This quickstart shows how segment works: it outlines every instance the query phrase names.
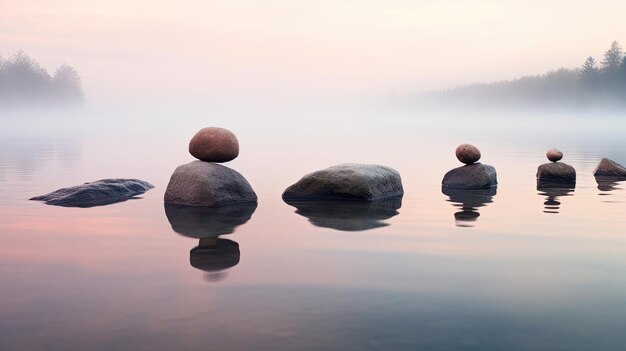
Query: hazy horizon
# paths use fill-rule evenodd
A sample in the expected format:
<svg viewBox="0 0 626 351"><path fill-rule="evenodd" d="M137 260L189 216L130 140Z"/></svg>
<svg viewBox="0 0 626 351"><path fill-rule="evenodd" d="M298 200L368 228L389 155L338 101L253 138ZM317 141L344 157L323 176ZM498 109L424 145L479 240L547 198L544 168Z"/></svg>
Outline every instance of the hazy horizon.
<svg viewBox="0 0 626 351"><path fill-rule="evenodd" d="M626 2L600 1L590 7L580 1L537 2L487 1L396 1L390 2L274 1L270 3L250 1L173 3L140 1L89 2L61 1L52 6L42 1L13 2L0 0L0 55L23 49L50 71L64 62L76 68L81 76L88 101L161 101L165 98L182 103L193 101L265 101L354 98L358 97L404 95L479 82L488 82L544 73L561 67L572 68L580 66L586 57L592 55L598 60L613 40L626 40L626 31L621 14L626 13Z"/></svg>

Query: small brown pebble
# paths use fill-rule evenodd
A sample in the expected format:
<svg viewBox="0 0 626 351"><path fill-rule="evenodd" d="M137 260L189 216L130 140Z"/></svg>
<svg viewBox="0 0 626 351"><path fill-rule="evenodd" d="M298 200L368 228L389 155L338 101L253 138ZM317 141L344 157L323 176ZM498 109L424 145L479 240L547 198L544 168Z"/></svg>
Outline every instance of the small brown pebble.
<svg viewBox="0 0 626 351"><path fill-rule="evenodd" d="M559 150L555 148L554 148L547 151L546 156L550 161L555 162L556 162L562 159L563 157L563 153Z"/></svg>
<svg viewBox="0 0 626 351"><path fill-rule="evenodd" d="M189 144L189 151L191 155L202 161L211 162L226 162L235 159L239 153L239 144L235 135L227 129L212 127L208 127L197 132L191 140Z"/></svg>
<svg viewBox="0 0 626 351"><path fill-rule="evenodd" d="M456 149L456 156L459 161L468 165L473 164L481 158L481 154L479 150L474 146L470 144L460 144Z"/></svg>

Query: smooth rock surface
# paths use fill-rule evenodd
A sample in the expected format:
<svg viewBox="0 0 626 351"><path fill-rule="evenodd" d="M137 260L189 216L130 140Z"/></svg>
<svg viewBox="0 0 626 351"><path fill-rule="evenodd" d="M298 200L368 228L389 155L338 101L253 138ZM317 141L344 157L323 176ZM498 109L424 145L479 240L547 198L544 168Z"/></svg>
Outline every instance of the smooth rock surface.
<svg viewBox="0 0 626 351"><path fill-rule="evenodd" d="M147 182L135 179L104 179L96 181L85 183L81 185L60 189L44 195L34 197L29 200L43 201L49 205L69 207L90 207L106 205L127 200L144 193L150 189L155 187Z"/></svg>
<svg viewBox="0 0 626 351"><path fill-rule="evenodd" d="M399 214L397 210L402 206L402 196L398 196L390 198L369 202L339 201L335 200L331 201L315 201L307 200L293 201L285 200L286 203L296 208L296 213L309 219L309 222L315 226L335 229L343 231L361 231L380 227L389 226L383 221Z"/></svg>
<svg viewBox="0 0 626 351"><path fill-rule="evenodd" d="M563 153L559 150L555 148L551 149L546 152L546 157L552 162L556 162L562 159L563 157Z"/></svg>
<svg viewBox="0 0 626 351"><path fill-rule="evenodd" d="M560 162L541 164L538 168L536 176L538 181L543 186L550 186L550 184L571 184L576 182L576 173L575 169L571 166L567 164Z"/></svg>
<svg viewBox="0 0 626 351"><path fill-rule="evenodd" d="M172 175L165 193L164 199L165 203L195 206L220 206L242 203L257 202L257 196L246 179L239 173L234 170L224 166L212 163L200 161L193 161L193 162L179 166Z"/></svg>
<svg viewBox="0 0 626 351"><path fill-rule="evenodd" d="M489 188L497 186L497 176L495 168L492 166L479 163L467 165L453 169L446 173L442 181L442 186L450 188L463 189L480 189Z"/></svg>
<svg viewBox="0 0 626 351"><path fill-rule="evenodd" d="M200 160L210 162L226 162L235 159L239 153L239 144L235 135L227 129L212 127L202 129L196 133L189 143L189 150L190 154Z"/></svg>
<svg viewBox="0 0 626 351"><path fill-rule="evenodd" d="M481 154L478 148L470 144L461 144L455 149L455 154L458 160L463 163L469 165L473 164L479 161L481 157Z"/></svg>
<svg viewBox="0 0 626 351"><path fill-rule="evenodd" d="M359 164L346 163L334 166L308 174L285 190L282 195L283 199L322 200L372 201L401 195L404 193L400 175L397 171L389 167L379 165Z"/></svg>
<svg viewBox="0 0 626 351"><path fill-rule="evenodd" d="M602 159L597 166L594 171L593 175L597 177L611 177L615 178L626 179L626 168L618 163L607 158L602 158Z"/></svg>
<svg viewBox="0 0 626 351"><path fill-rule="evenodd" d="M164 204L166 216L174 231L185 236L196 238L214 238L220 235L229 234L233 233L236 227L246 223L251 217L257 206L256 202L238 204L221 206L217 207L193 206L166 203Z"/></svg>

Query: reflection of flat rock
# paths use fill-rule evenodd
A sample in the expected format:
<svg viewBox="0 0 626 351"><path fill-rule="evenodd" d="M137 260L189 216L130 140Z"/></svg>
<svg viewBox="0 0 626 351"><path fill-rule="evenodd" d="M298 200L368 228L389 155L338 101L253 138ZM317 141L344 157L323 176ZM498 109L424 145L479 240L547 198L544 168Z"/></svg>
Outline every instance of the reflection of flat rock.
<svg viewBox="0 0 626 351"><path fill-rule="evenodd" d="M208 272L221 271L232 267L238 264L240 260L240 255L239 244L229 239L217 239L201 239L199 245L190 251L190 264L196 268Z"/></svg>
<svg viewBox="0 0 626 351"><path fill-rule="evenodd" d="M626 168L618 163L607 158L603 158L599 163L594 171L593 175L597 177L616 178L626 180Z"/></svg>
<svg viewBox="0 0 626 351"><path fill-rule="evenodd" d="M164 202L169 203L196 206L220 206L239 203L248 203L257 201L257 196L246 179L241 174L234 170L224 166L212 163L200 161L194 161L177 167L171 177L164 196Z"/></svg>
<svg viewBox="0 0 626 351"><path fill-rule="evenodd" d="M560 162L553 162L549 163L543 164L538 167L536 176L539 182L541 182L543 187L549 187L549 184L559 185L560 184L575 184L576 180L576 173L575 169L571 166L567 164Z"/></svg>
<svg viewBox="0 0 626 351"><path fill-rule="evenodd" d="M45 195L37 196L30 199L31 200L44 201L47 205L52 205L68 207L89 207L106 205L127 200L135 196L142 194L155 186L147 182L135 179L105 179L91 182L76 186L60 189Z"/></svg>
<svg viewBox="0 0 626 351"><path fill-rule="evenodd" d="M285 200L286 203L297 208L296 213L308 218L312 224L320 227L329 228L345 231L361 231L389 225L383 221L398 214L398 210L402 204L402 196L392 198L370 202L312 201L297 201Z"/></svg>
<svg viewBox="0 0 626 351"><path fill-rule="evenodd" d="M165 213L174 231L183 235L196 238L216 237L220 235L232 233L236 227L245 223L249 220L256 209L258 203L247 203L215 207L192 206L171 204L165 203Z"/></svg>
<svg viewBox="0 0 626 351"><path fill-rule="evenodd" d="M453 169L446 173L442 181L442 186L457 189L484 189L497 186L497 176L495 168L492 166L479 163L474 163L476 164L467 165Z"/></svg>
<svg viewBox="0 0 626 351"><path fill-rule="evenodd" d="M404 193L399 172L389 167L379 165L353 164L346 163L334 166L308 174L297 182L286 189L282 195L283 199L328 200L374 201L380 199L402 195Z"/></svg>

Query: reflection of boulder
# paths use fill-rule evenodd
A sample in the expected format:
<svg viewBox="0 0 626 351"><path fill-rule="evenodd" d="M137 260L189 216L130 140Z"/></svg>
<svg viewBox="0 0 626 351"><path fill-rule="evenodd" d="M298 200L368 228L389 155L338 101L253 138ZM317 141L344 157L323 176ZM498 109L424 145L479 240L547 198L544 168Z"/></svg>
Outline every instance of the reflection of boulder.
<svg viewBox="0 0 626 351"><path fill-rule="evenodd" d="M619 185L620 179L613 177L603 177L595 176L595 178L597 185L598 190L605 192L608 192L616 190L621 190L621 188L616 187Z"/></svg>
<svg viewBox="0 0 626 351"><path fill-rule="evenodd" d="M331 228L344 231L361 231L386 226L389 224L382 222L398 214L398 210L402 204L402 196L398 196L391 198L370 202L336 201L299 201L285 200L286 203L297 208L296 213L308 218L313 225L326 228Z"/></svg>
<svg viewBox="0 0 626 351"><path fill-rule="evenodd" d="M400 174L395 170L389 167L377 165L345 163L314 172L306 175L285 190L281 196L286 200L319 200L360 201L374 201L391 197L404 195Z"/></svg>
<svg viewBox="0 0 626 351"><path fill-rule="evenodd" d="M228 239L212 238L204 238L199 240L199 245L190 251L190 264L196 268L208 272L213 272L222 271L232 267L238 264L240 260L240 252L238 243Z"/></svg>
<svg viewBox="0 0 626 351"><path fill-rule="evenodd" d="M495 168L492 166L479 163L472 164L452 169L445 174L441 185L448 188L461 189L487 189L497 186L497 176Z"/></svg>
<svg viewBox="0 0 626 351"><path fill-rule="evenodd" d="M484 189L456 189L445 187L442 187L442 193L450 197L448 201L453 203L454 206L459 208L462 210L454 214L457 226L469 226L469 222L475 221L480 215L477 209L493 202L493 198L497 192L497 187L495 187Z"/></svg>
<svg viewBox="0 0 626 351"><path fill-rule="evenodd" d="M216 207L203 207L171 204L165 203L165 213L174 231L183 235L195 238L199 238L216 237L220 235L233 233L236 227L245 223L249 220L256 209L258 203L248 203Z"/></svg>
<svg viewBox="0 0 626 351"><path fill-rule="evenodd" d="M557 184L550 182L538 182L537 189L539 192L538 194L546 197L546 201L544 203L544 213L559 213L561 202L559 201L559 197L567 196L571 196L575 189L574 186L576 185L568 184L558 186Z"/></svg>
<svg viewBox="0 0 626 351"><path fill-rule="evenodd" d="M147 182L135 179L104 179L96 181L85 183L81 185L60 189L44 195L34 197L29 200L45 201L46 204L51 205L69 207L83 207L83 208L106 205L128 200L153 188L154 186Z"/></svg>

